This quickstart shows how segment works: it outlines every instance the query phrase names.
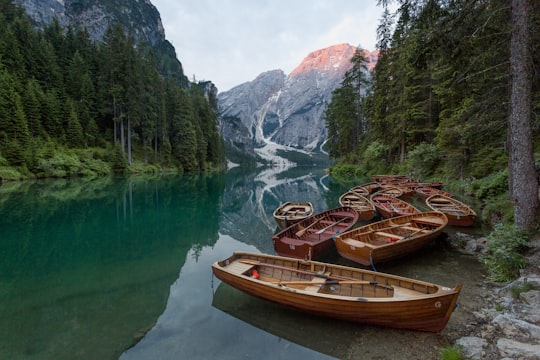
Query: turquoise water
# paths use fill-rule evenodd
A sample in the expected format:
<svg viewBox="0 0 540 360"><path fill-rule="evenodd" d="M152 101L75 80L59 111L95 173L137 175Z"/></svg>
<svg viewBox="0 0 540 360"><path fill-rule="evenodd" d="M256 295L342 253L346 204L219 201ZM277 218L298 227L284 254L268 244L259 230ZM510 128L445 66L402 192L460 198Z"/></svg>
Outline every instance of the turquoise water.
<svg viewBox="0 0 540 360"><path fill-rule="evenodd" d="M322 170L298 169L285 175L270 172L246 173L236 170L224 175L185 177L79 179L5 183L0 188L0 359L233 359L244 358L273 359L342 357L353 334L365 327L300 315L247 296L219 282L211 273L211 263L227 257L235 250L274 253L271 238L277 227L271 213L283 201L312 201L317 212L336 206L338 197L345 189L328 178ZM461 258L446 248L409 266L387 268L417 277L427 267L449 262L460 267ZM443 280L454 286L454 273L431 271L425 280Z"/></svg>

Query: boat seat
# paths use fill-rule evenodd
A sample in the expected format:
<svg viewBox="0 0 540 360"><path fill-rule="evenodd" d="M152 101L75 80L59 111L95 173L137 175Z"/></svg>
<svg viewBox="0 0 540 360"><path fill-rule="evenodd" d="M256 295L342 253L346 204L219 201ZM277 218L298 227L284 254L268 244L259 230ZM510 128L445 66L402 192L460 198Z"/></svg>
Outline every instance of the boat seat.
<svg viewBox="0 0 540 360"><path fill-rule="evenodd" d="M345 238L341 240L347 245L352 246L357 248L361 247L368 246L370 245L363 242L350 238Z"/></svg>
<svg viewBox="0 0 540 360"><path fill-rule="evenodd" d="M384 232L382 232L376 231L375 234L391 238L403 239L405 237L397 235Z"/></svg>
<svg viewBox="0 0 540 360"><path fill-rule="evenodd" d="M438 218L437 218L432 221L420 219L415 219L411 220L411 222L419 224L431 225L432 226L437 226L441 224L441 220Z"/></svg>
<svg viewBox="0 0 540 360"><path fill-rule="evenodd" d="M413 231L424 232L431 232L429 231L431 230L418 228L414 227L404 226L400 228Z"/></svg>
<svg viewBox="0 0 540 360"><path fill-rule="evenodd" d="M304 288L305 291L318 292L321 288L321 286L319 285L315 285L311 286L309 285ZM311 281L312 283L317 284L324 284L326 281L326 279L321 277L314 277Z"/></svg>
<svg viewBox="0 0 540 360"><path fill-rule="evenodd" d="M320 220L319 223L331 225L329 224L332 224L336 222L332 220Z"/></svg>
<svg viewBox="0 0 540 360"><path fill-rule="evenodd" d="M225 267L228 269L233 272L240 274L245 274L256 266L253 266L255 265L242 263L238 261L236 261Z"/></svg>

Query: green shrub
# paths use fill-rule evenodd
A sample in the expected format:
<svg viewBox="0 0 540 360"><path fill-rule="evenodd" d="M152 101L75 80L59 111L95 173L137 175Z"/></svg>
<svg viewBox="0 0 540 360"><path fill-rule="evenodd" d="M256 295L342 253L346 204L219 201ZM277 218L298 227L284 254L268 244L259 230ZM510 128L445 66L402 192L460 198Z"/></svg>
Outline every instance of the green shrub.
<svg viewBox="0 0 540 360"><path fill-rule="evenodd" d="M408 172L414 172L414 177L422 179L427 178L433 174L437 166L440 162L442 158L442 152L434 145L425 143L421 143L408 153L407 158L407 164Z"/></svg>
<svg viewBox="0 0 540 360"><path fill-rule="evenodd" d="M512 225L514 220L514 209L513 205L509 199L507 193L499 199L493 199L486 203L482 210L481 215L482 220L487 223L492 224L500 223L508 225Z"/></svg>
<svg viewBox="0 0 540 360"><path fill-rule="evenodd" d="M513 298L518 298L521 293L524 293L532 290L536 290L536 288L533 284L527 283L525 283L519 286L515 286L510 289Z"/></svg>
<svg viewBox="0 0 540 360"><path fill-rule="evenodd" d="M76 175L80 174L81 168L81 163L79 159L75 154L71 153L62 153L58 152L52 157L47 159L43 159L39 160L37 168L39 172L38 176L43 177L53 177L58 178Z"/></svg>
<svg viewBox="0 0 540 360"><path fill-rule="evenodd" d="M478 180L473 181L471 190L475 197L481 200L491 199L508 192L508 169L506 168L483 178Z"/></svg>
<svg viewBox="0 0 540 360"><path fill-rule="evenodd" d="M375 141L369 145L363 154L362 162L360 166L363 173L366 174L371 174L387 172L388 171L387 166L388 166L386 156L388 152L388 147L380 142Z"/></svg>
<svg viewBox="0 0 540 360"><path fill-rule="evenodd" d="M358 167L354 165L348 164L337 164L331 168L331 175L337 179L341 179L348 180L355 177L358 169Z"/></svg>
<svg viewBox="0 0 540 360"><path fill-rule="evenodd" d="M519 276L519 270L523 268L527 265L527 259L520 253L528 246L526 233L514 225L496 224L493 232L488 237L488 252L481 259L482 263L487 267L489 278L493 281L506 282L514 279Z"/></svg>
<svg viewBox="0 0 540 360"><path fill-rule="evenodd" d="M453 345L455 346L448 346L444 348L442 348L439 352L439 358L442 360L465 360L466 358L463 350L461 346L457 345Z"/></svg>

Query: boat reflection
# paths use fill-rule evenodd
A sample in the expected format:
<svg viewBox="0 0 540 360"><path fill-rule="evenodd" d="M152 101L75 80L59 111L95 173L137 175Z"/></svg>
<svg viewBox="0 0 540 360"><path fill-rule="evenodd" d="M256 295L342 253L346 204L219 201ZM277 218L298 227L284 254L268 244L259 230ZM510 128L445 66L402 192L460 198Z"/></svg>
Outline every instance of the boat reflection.
<svg viewBox="0 0 540 360"><path fill-rule="evenodd" d="M220 283L213 295L212 306L236 318L257 328L286 340L335 358L347 358L347 339L354 339L350 336L365 326L361 325L310 315L250 296L224 283Z"/></svg>

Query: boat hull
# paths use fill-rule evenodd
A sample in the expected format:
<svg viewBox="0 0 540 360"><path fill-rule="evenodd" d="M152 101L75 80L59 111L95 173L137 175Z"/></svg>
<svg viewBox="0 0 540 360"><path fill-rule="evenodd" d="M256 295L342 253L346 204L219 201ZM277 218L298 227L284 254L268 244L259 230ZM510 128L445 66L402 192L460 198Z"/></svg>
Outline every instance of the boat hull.
<svg viewBox="0 0 540 360"><path fill-rule="evenodd" d="M250 295L304 312L326 317L380 326L435 332L440 332L446 325L455 307L462 286L458 285L452 289L407 278L337 265L309 261L297 260L297 263L288 262L294 259L267 255L236 252L228 259L217 262L212 265L213 272L218 279ZM262 271L266 268L279 269L283 275L287 270L294 271L310 272L323 271L338 274L347 274L352 279L361 279L375 283L385 284L386 288L392 288L393 296L351 296L333 295L331 289L324 293L276 284L247 276L249 269L242 273L231 269L240 263L242 259L248 259L262 265L252 265ZM406 288L427 289L425 294L412 290L413 295L402 297L397 296L398 289L406 291ZM365 285L370 288L378 285ZM265 266L270 262L275 265Z"/></svg>
<svg viewBox="0 0 540 360"><path fill-rule="evenodd" d="M386 219L394 217L407 215L420 213L420 211L415 207L407 202L400 199L391 195L385 194L379 192L371 195L370 198L371 201L374 205L377 211L382 217Z"/></svg>
<svg viewBox="0 0 540 360"><path fill-rule="evenodd" d="M386 262L407 256L420 250L431 244L434 240L438 238L449 221L444 214L439 212L428 212L424 213L395 217L354 229L338 235L335 239L336 250L342 257L365 266Z"/></svg>
<svg viewBox="0 0 540 360"><path fill-rule="evenodd" d="M357 212L360 220L364 221L368 221L372 219L376 216L376 210L374 205L369 199L362 195L353 191L348 191L340 196L339 203L343 206L349 206L354 208Z"/></svg>
<svg viewBox="0 0 540 360"><path fill-rule="evenodd" d="M358 214L354 208L350 207L340 207L322 212L302 220L279 232L272 237L274 248L278 255L309 260L318 258L334 248L334 243L333 239L336 234L347 231L353 227L358 220Z"/></svg>
<svg viewBox="0 0 540 360"><path fill-rule="evenodd" d="M279 228L283 229L292 225L308 217L313 215L313 205L309 202L300 203L294 202L286 202L278 207L273 214L275 220Z"/></svg>
<svg viewBox="0 0 540 360"><path fill-rule="evenodd" d="M477 214L471 207L460 201L454 198L437 194L429 197L425 200L427 206L434 211L439 211L443 213L447 216L449 225L453 226L468 227L473 226L476 220Z"/></svg>

